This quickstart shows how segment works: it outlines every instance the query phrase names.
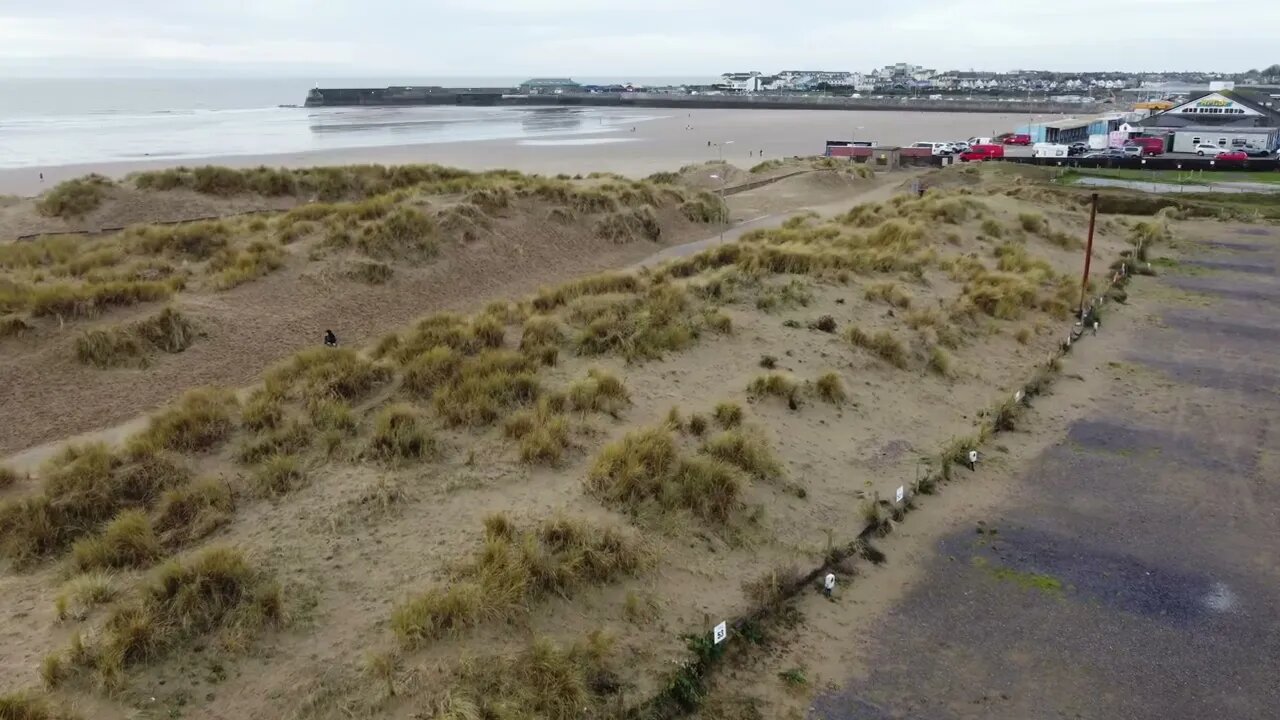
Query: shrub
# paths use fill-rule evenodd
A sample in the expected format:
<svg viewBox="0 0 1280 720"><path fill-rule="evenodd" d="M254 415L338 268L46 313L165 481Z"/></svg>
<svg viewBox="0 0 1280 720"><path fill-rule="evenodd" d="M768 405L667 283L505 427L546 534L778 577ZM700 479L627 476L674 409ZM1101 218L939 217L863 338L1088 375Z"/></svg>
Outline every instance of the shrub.
<svg viewBox="0 0 1280 720"><path fill-rule="evenodd" d="M777 610L788 600L803 576L795 565L777 567L767 571L757 578L743 581L742 588L751 608L758 611Z"/></svg>
<svg viewBox="0 0 1280 720"><path fill-rule="evenodd" d="M118 593L113 574L105 572L91 572L78 575L64 584L55 600L59 621L69 618L84 619L94 607L113 601Z"/></svg>
<svg viewBox="0 0 1280 720"><path fill-rule="evenodd" d="M695 436L700 436L704 435L708 427L708 422L705 416L695 413L690 416L688 423L688 429L690 433Z"/></svg>
<svg viewBox="0 0 1280 720"><path fill-rule="evenodd" d="M277 428L285 416L281 397L263 389L258 389L250 396L242 408L241 417L241 423L244 428L258 431Z"/></svg>
<svg viewBox="0 0 1280 720"><path fill-rule="evenodd" d="M353 433L357 427L357 422L349 405L342 401L329 398L308 402L307 411L312 423L318 430L346 433Z"/></svg>
<svg viewBox="0 0 1280 720"><path fill-rule="evenodd" d="M1017 330L1015 334L1015 340L1020 344L1026 345L1030 340L1032 336L1031 330L1029 328L1023 327Z"/></svg>
<svg viewBox="0 0 1280 720"><path fill-rule="evenodd" d="M72 562L79 571L136 567L144 567L156 561L162 554L160 543L146 514L139 510L126 510L117 515L99 535L77 541L72 549Z"/></svg>
<svg viewBox="0 0 1280 720"><path fill-rule="evenodd" d="M555 318L543 315L533 315L524 321L520 348L553 346L561 344L564 339L564 334Z"/></svg>
<svg viewBox="0 0 1280 720"><path fill-rule="evenodd" d="M381 219L364 226L355 242L359 250L368 256L379 259L413 258L411 257L427 258L435 256L439 251L437 226L430 217L411 207L397 206L392 212Z"/></svg>
<svg viewBox="0 0 1280 720"><path fill-rule="evenodd" d="M34 328L22 318L15 315L0 317L0 339L15 337L19 337L31 331Z"/></svg>
<svg viewBox="0 0 1280 720"><path fill-rule="evenodd" d="M359 260L351 263L347 266L343 273L346 278L369 285L379 285L384 284L390 280L394 273L392 267L386 263L374 261Z"/></svg>
<svg viewBox="0 0 1280 720"><path fill-rule="evenodd" d="M604 239L617 243L631 242L637 238L657 242L661 235L661 227L651 206L638 207L612 213L600 219L595 226L595 234Z"/></svg>
<svg viewBox="0 0 1280 720"><path fill-rule="evenodd" d="M705 317L708 327L717 332L724 334L731 334L733 326L731 317L722 312L715 311L706 313Z"/></svg>
<svg viewBox="0 0 1280 720"><path fill-rule="evenodd" d="M781 467L763 438L753 433L749 433L741 429L734 429L721 432L704 443L702 450L712 457L737 467L761 480L777 480L783 475Z"/></svg>
<svg viewBox="0 0 1280 720"><path fill-rule="evenodd" d="M243 463L255 463L274 455L295 453L303 450L311 444L312 429L296 420L291 420L285 424L269 429L258 435L244 440L237 453L237 459Z"/></svg>
<svg viewBox="0 0 1280 720"><path fill-rule="evenodd" d="M17 472L10 468L5 466L0 466L0 490L6 489L16 484L19 480L20 476Z"/></svg>
<svg viewBox="0 0 1280 720"><path fill-rule="evenodd" d="M209 261L209 269L213 274L211 282L213 287L219 290L225 290L233 288L264 276L282 267L284 263L284 252L277 243L265 240L254 240L246 249L235 251L224 249L217 254Z"/></svg>
<svg viewBox="0 0 1280 720"><path fill-rule="evenodd" d="M435 439L423 420L420 412L409 404L394 404L386 407L378 414L369 443L369 451L372 456L383 461L394 461L428 459L434 456L437 451Z"/></svg>
<svg viewBox="0 0 1280 720"><path fill-rule="evenodd" d="M156 315L136 324L133 329L139 337L153 347L166 353L178 353L188 348L194 341L197 333L193 324L179 311L168 306Z"/></svg>
<svg viewBox="0 0 1280 720"><path fill-rule="evenodd" d="M828 315L823 315L811 324L810 327L817 330L828 333L834 333L837 326L836 322L832 316Z"/></svg>
<svg viewBox="0 0 1280 720"><path fill-rule="evenodd" d="M853 327L847 333L848 340L854 345L868 350L890 364L900 369L905 369L908 364L908 357L906 349L900 341L887 331L883 330L870 337L859 328Z"/></svg>
<svg viewBox="0 0 1280 720"><path fill-rule="evenodd" d="M231 492L227 485L215 479L204 479L164 492L154 510L154 526L165 543L173 545L189 543L205 537L229 521L234 507Z"/></svg>
<svg viewBox="0 0 1280 720"><path fill-rule="evenodd" d="M998 221L993 218L985 218L981 224L981 229L984 234L997 239L1002 237L1004 233L1004 228Z"/></svg>
<svg viewBox="0 0 1280 720"><path fill-rule="evenodd" d="M838 405L844 402L847 398L841 378L835 372L828 372L819 377L815 384L815 388L819 397L827 402Z"/></svg>
<svg viewBox="0 0 1280 720"><path fill-rule="evenodd" d="M509 351L489 350L465 361L461 366L455 380L435 393L434 402L436 409L449 424L477 426L490 424L497 420L506 408L531 402L537 398L541 391L531 360L521 354Z"/></svg>
<svg viewBox="0 0 1280 720"><path fill-rule="evenodd" d="M603 370L594 368L588 371L588 377L572 384L568 392L568 399L571 409L582 412L603 412L615 417L625 407L630 403L630 396L622 382L615 376Z"/></svg>
<svg viewBox="0 0 1280 720"><path fill-rule="evenodd" d="M739 426L742 422L743 418L743 412L741 406L735 403L729 402L722 402L717 404L714 410L713 416L722 428L731 428Z"/></svg>
<svg viewBox="0 0 1280 720"><path fill-rule="evenodd" d="M289 454L275 454L268 457L259 465L254 474L253 480L258 493L265 497L275 497L287 494L302 487L306 482L306 475L297 456Z"/></svg>
<svg viewBox="0 0 1280 720"><path fill-rule="evenodd" d="M36 206L39 213L48 216L67 218L80 217L98 208L105 197L107 188L112 187L112 182L105 177L97 174L91 174L84 177L61 182L37 201Z"/></svg>
<svg viewBox="0 0 1280 720"><path fill-rule="evenodd" d="M197 452L207 450L219 444L227 438L235 427L230 413L238 406L235 397L230 391L210 388L190 390L180 399L177 405L152 416L147 429L131 438L128 443L131 454L146 453L147 448L160 448L185 452Z"/></svg>
<svg viewBox="0 0 1280 720"><path fill-rule="evenodd" d="M8 692L0 696L0 717L4 720L79 720L81 716L66 710L45 697L27 692Z"/></svg>
<svg viewBox="0 0 1280 720"><path fill-rule="evenodd" d="M790 308L798 306L806 307L812 302L813 296L807 285L801 280L793 278L783 285L774 285L766 287L757 299L756 304L757 309L768 311Z"/></svg>

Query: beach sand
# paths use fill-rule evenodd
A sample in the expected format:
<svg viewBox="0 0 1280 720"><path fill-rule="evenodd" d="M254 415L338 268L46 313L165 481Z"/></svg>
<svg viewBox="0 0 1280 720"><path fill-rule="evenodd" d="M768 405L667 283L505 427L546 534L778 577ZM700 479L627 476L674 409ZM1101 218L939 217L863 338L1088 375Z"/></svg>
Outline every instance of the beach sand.
<svg viewBox="0 0 1280 720"><path fill-rule="evenodd" d="M827 139L871 140L886 145L907 145L918 140L947 141L1007 131L1028 118L1020 114L782 110L696 110L689 112L654 110L667 115L606 134L547 136L480 141L351 148L313 152L96 163L0 170L0 194L33 196L61 181L94 172L117 178L136 171L184 165L214 164L241 167L263 165L293 167L371 163L391 164L430 163L473 169L507 168L546 174L609 171L635 177L721 157L744 168L769 158L821 155Z"/></svg>

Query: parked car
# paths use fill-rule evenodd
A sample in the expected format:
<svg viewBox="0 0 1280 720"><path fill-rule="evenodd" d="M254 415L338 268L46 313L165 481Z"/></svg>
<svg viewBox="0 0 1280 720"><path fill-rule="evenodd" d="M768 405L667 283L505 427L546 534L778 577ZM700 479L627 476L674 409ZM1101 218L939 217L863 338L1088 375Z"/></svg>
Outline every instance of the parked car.
<svg viewBox="0 0 1280 720"><path fill-rule="evenodd" d="M960 154L968 150L970 146L969 143L962 141L958 141L956 142L950 143L952 150L954 154Z"/></svg>
<svg viewBox="0 0 1280 720"><path fill-rule="evenodd" d="M1215 156L1226 151L1226 149L1212 144L1202 144L1196 145L1195 152L1198 156Z"/></svg>
<svg viewBox="0 0 1280 720"><path fill-rule="evenodd" d="M1230 150L1225 150L1217 155L1215 159L1219 162L1237 162L1244 163L1248 158L1247 153L1241 149L1234 149Z"/></svg>
<svg viewBox="0 0 1280 720"><path fill-rule="evenodd" d="M1106 149L1106 150L1091 152L1084 155L1084 159L1123 159L1129 156L1123 150L1116 148Z"/></svg>
<svg viewBox="0 0 1280 720"><path fill-rule="evenodd" d="M1260 157L1264 158L1272 156L1273 153L1267 149L1247 146L1241 149L1250 157Z"/></svg>
<svg viewBox="0 0 1280 720"><path fill-rule="evenodd" d="M1004 158L1004 146L995 144L974 144L964 152L960 154L959 158L962 162L983 161L995 158Z"/></svg>
<svg viewBox="0 0 1280 720"><path fill-rule="evenodd" d="M917 141L910 147L917 148L927 148L931 149L932 154L936 156L945 155L951 155L952 151L948 143L943 142L925 141Z"/></svg>
<svg viewBox="0 0 1280 720"><path fill-rule="evenodd" d="M1010 134L1002 137L1002 142L1007 145L1013 145L1028 146L1032 144L1032 140L1030 134Z"/></svg>
<svg viewBox="0 0 1280 720"><path fill-rule="evenodd" d="M1125 157L1141 157L1146 154L1148 154L1147 150L1143 145L1126 145L1121 148L1122 156Z"/></svg>
<svg viewBox="0 0 1280 720"><path fill-rule="evenodd" d="M1164 153L1165 149L1165 139L1158 137L1134 137L1125 142L1126 146L1133 145L1141 146L1143 149L1142 155L1159 155Z"/></svg>
<svg viewBox="0 0 1280 720"><path fill-rule="evenodd" d="M1083 142L1074 142L1069 145L1068 148L1069 155L1074 156L1082 155L1090 151L1087 143Z"/></svg>

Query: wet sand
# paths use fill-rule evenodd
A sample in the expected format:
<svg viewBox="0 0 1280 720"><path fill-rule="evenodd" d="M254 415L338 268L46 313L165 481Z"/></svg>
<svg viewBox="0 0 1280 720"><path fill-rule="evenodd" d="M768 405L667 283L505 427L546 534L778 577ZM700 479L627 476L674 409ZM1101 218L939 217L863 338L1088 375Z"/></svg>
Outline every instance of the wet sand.
<svg viewBox="0 0 1280 720"><path fill-rule="evenodd" d="M675 112L610 133L514 139L353 148L299 153L226 156L178 160L166 159L21 168L0 170L0 194L32 196L63 180L94 172L118 178L136 171L184 165L215 164L237 167L264 165L294 167L364 163L434 163L471 169L507 168L547 174L606 171L638 176L722 157L746 168L764 159L822 154L827 139L872 140L885 145L907 145L918 140L947 141L1007 131L1026 120L1025 114L772 110L696 110L687 113Z"/></svg>

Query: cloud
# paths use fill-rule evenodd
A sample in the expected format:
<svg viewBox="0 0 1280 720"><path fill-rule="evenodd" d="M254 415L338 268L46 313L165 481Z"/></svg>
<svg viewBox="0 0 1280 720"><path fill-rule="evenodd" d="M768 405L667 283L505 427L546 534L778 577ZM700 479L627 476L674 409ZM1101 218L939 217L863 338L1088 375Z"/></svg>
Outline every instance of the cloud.
<svg viewBox="0 0 1280 720"><path fill-rule="evenodd" d="M122 4L95 0L0 1L0 62L34 71L42 66L89 75L118 64L151 69L158 75L178 65L269 76L286 68L321 68L354 76L518 76L550 73L596 77L711 76L728 70L776 70L798 67L862 71L898 60L943 68L1006 70L1016 68L1156 70L1163 69L1242 70L1279 61L1273 38L1280 21L1280 4L1243 0L1078 0L1071 5L1032 3L1021 0L866 0L856 3L819 0L721 2L716 0L447 0L254 0L242 3L212 3L202 0L132 0ZM1230 22L1206 31L1205 18L1248 18L1248 22Z"/></svg>

